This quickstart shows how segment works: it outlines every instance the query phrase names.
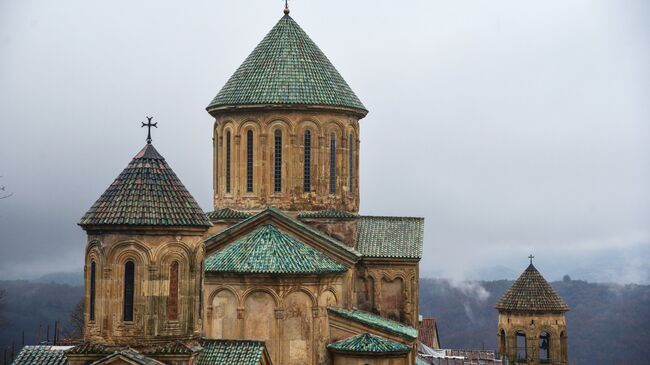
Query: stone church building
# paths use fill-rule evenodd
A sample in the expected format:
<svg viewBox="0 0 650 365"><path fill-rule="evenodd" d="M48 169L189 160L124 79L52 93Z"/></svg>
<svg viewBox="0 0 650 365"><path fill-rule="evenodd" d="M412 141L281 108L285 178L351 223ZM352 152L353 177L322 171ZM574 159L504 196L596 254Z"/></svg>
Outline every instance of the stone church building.
<svg viewBox="0 0 650 365"><path fill-rule="evenodd" d="M213 210L205 214L150 139L81 219L79 225L86 231L84 342L65 351L65 363L72 365L99 364L186 365L234 364L319 365L411 365L424 361L418 357L418 308L419 264L422 254L424 219L409 217L365 216L359 214L360 121L369 112L323 53L294 20L285 7L284 15L250 54L206 107L213 120ZM514 356L516 323L530 319L504 301L499 326L504 353ZM539 328L549 328L555 352L565 322L553 327L564 307L554 307L551 314L535 313L543 318ZM521 324L532 337L540 334Z"/></svg>
<svg viewBox="0 0 650 365"><path fill-rule="evenodd" d="M254 358L254 363L297 365L336 364L414 364L417 353L418 283L423 237L423 218L359 216L359 166L360 120L369 112L320 49L285 11L284 15L246 59L206 108L213 119L213 160L214 211L204 213L150 139L79 222L88 235L85 268L85 343L66 352L70 364L164 363L169 364L219 364Z"/></svg>

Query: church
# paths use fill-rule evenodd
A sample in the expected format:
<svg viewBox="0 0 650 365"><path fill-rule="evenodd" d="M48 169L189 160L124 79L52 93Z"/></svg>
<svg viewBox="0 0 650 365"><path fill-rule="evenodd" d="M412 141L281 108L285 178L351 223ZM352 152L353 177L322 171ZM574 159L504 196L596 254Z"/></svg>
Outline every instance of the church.
<svg viewBox="0 0 650 365"><path fill-rule="evenodd" d="M415 217L366 216L359 214L360 121L369 112L324 54L284 8L284 14L206 107L213 120L213 211L204 212L164 158L164 152L155 149L151 137L78 223L86 233L84 342L65 350L62 365L141 364L207 365L211 364L310 365L408 365L432 362L419 355L419 262L422 256L424 219ZM533 307L530 315L543 317L547 337L552 332L553 353L545 363L566 364L559 338L566 334L563 316L568 308L555 293L551 307ZM514 292L500 304L499 336L504 352L520 363L516 349L518 329L510 319L529 320L527 308L511 307L508 303L522 299L516 287ZM554 294L547 283L543 291L528 294L546 296ZM530 354L538 347L529 339ZM534 275L536 288L544 279ZM530 333L530 339L539 339L540 333ZM150 120L143 127L157 126ZM526 278L520 287L528 288Z"/></svg>

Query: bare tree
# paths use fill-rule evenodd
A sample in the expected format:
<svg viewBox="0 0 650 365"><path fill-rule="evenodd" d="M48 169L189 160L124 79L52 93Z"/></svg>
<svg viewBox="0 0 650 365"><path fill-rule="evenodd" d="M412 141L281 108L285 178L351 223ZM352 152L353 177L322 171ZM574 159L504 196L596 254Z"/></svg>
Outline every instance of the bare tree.
<svg viewBox="0 0 650 365"><path fill-rule="evenodd" d="M6 298L7 296L6 290L4 290L0 289L0 328L2 328L6 326L7 325L7 321L5 317Z"/></svg>
<svg viewBox="0 0 650 365"><path fill-rule="evenodd" d="M0 199L4 199L12 196L14 194L12 193L6 193L6 188L4 185L0 185ZM0 176L1 179L4 176Z"/></svg>
<svg viewBox="0 0 650 365"><path fill-rule="evenodd" d="M70 326L67 333L67 337L73 339L83 339L84 315L84 299L82 298L73 309L70 313L69 318L69 322Z"/></svg>

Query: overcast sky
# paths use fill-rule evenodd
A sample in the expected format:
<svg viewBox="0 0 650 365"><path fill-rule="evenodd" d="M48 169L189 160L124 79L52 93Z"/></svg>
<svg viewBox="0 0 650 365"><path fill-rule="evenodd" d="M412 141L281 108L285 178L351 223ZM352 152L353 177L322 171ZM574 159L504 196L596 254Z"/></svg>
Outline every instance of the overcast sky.
<svg viewBox="0 0 650 365"><path fill-rule="evenodd" d="M325 53L371 112L361 123L361 214L425 216L426 222L422 272L455 278L488 277L500 270L517 274L526 267L528 254L535 253L537 267L551 280L569 272L576 279L650 283L650 1L642 0L338 1L290 0L291 14ZM232 73L282 15L282 0L192 1L0 1L0 176L0 183L14 196L0 201L0 278L32 277L52 271L81 271L86 236L76 223L143 145L147 133L138 124L151 114L160 125L153 133L154 143L205 210L211 210L211 118L204 109Z"/></svg>

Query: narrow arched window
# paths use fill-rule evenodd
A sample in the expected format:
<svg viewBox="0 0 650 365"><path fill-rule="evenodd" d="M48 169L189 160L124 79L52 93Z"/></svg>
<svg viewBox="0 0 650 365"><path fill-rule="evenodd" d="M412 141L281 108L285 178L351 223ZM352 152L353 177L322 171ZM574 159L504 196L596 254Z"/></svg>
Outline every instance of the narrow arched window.
<svg viewBox="0 0 650 365"><path fill-rule="evenodd" d="M278 129L276 129L274 135L274 192L282 192L282 132Z"/></svg>
<svg viewBox="0 0 650 365"><path fill-rule="evenodd" d="M178 261L173 261L170 266L169 277L169 293L167 305L167 315L168 319L173 321L178 319L178 303L179 281L179 265Z"/></svg>
<svg viewBox="0 0 650 365"><path fill-rule="evenodd" d="M219 140L215 130L214 141L214 175L215 179L214 184L215 192L219 192Z"/></svg>
<svg viewBox="0 0 650 365"><path fill-rule="evenodd" d="M308 129L304 134L304 156L303 163L304 167L303 188L304 192L311 192L311 133Z"/></svg>
<svg viewBox="0 0 650 365"><path fill-rule="evenodd" d="M95 308L96 286L96 265L95 261L92 261L90 267L90 287L89 310L89 317L90 321L95 321Z"/></svg>
<svg viewBox="0 0 650 365"><path fill-rule="evenodd" d="M231 189L231 133L229 130L226 134L226 193L230 193Z"/></svg>
<svg viewBox="0 0 650 365"><path fill-rule="evenodd" d="M539 337L539 356L540 362L549 362L550 360L550 335L546 332L542 332Z"/></svg>
<svg viewBox="0 0 650 365"><path fill-rule="evenodd" d="M330 167L329 174L330 172L329 181L329 190L330 194L334 194L336 191L336 137L334 133L332 133L330 139L330 158L329 156Z"/></svg>
<svg viewBox="0 0 650 365"><path fill-rule="evenodd" d="M253 156L253 131L248 129L247 134L247 163L246 167L247 187L247 192L253 192L253 169L254 165Z"/></svg>
<svg viewBox="0 0 650 365"><path fill-rule="evenodd" d="M348 149L348 154L349 152L348 161L348 169L349 167L348 176L348 187L350 192L352 192L353 188L354 168L354 139L352 134L351 132L349 136Z"/></svg>
<svg viewBox="0 0 650 365"><path fill-rule="evenodd" d="M567 349L568 351L567 344L567 338L566 334L563 330L560 334L560 356L562 361L566 361L568 356Z"/></svg>
<svg viewBox="0 0 650 365"><path fill-rule="evenodd" d="M527 350L526 337L525 333L524 333L520 331L516 333L517 360L526 360L527 358Z"/></svg>
<svg viewBox="0 0 650 365"><path fill-rule="evenodd" d="M133 261L126 261L124 268L124 277L123 310L123 321L133 321L134 306L134 302L135 266Z"/></svg>
<svg viewBox="0 0 650 365"><path fill-rule="evenodd" d="M501 328L500 334L499 349L499 353L500 355L504 355L507 353L506 344L506 335L504 330L502 329Z"/></svg>

